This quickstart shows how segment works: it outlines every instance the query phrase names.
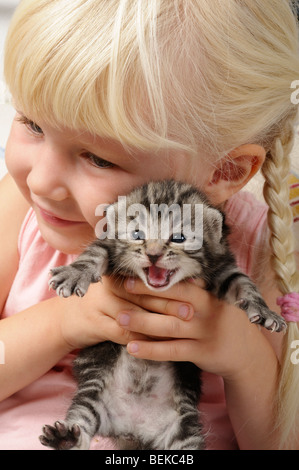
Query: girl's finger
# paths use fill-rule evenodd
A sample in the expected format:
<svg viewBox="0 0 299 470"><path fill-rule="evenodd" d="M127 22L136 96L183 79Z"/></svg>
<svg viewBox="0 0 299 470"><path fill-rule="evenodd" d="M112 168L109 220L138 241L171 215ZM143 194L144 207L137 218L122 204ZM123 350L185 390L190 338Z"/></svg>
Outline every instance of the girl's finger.
<svg viewBox="0 0 299 470"><path fill-rule="evenodd" d="M130 278L125 280L124 285L126 291L132 294L147 295L152 295L156 297L163 298L167 297L176 300L187 300L191 296L194 301L198 300L199 293L207 293L201 285L201 281L197 282L186 281L182 281L166 290L162 291L156 290L154 292L147 288L143 282L140 279Z"/></svg>
<svg viewBox="0 0 299 470"><path fill-rule="evenodd" d="M151 312L155 312L167 315L171 315L179 318L183 320L189 320L193 317L194 311L192 304L184 303L170 299L159 298L146 295L138 295L133 298L135 304Z"/></svg>
<svg viewBox="0 0 299 470"><path fill-rule="evenodd" d="M100 319L98 327L95 323L94 333L94 337L90 340L90 333L85 337L83 331L80 338L82 342L83 348L87 345L93 345L100 341L112 341L119 344L123 345L127 345L129 341L136 340L145 340L149 338L139 333L133 332L127 329L122 328L114 319L108 316L104 315Z"/></svg>
<svg viewBox="0 0 299 470"><path fill-rule="evenodd" d="M179 300L186 299L186 289L188 292L188 287L192 285L194 289L194 284L183 281L168 289L164 291L155 290L154 292L147 288L143 282L139 279L134 278L130 278L125 281L124 286L127 291L128 292L133 294L150 295L161 298L171 298L175 300Z"/></svg>
<svg viewBox="0 0 299 470"><path fill-rule="evenodd" d="M118 324L123 328L149 336L164 338L189 338L193 339L197 337L199 332L198 321L194 317L193 321L183 321L176 317L146 312L130 310L120 312L117 318Z"/></svg>
<svg viewBox="0 0 299 470"><path fill-rule="evenodd" d="M137 358L139 358L157 361L191 361L194 356L194 351L199 349L199 344L196 340L176 339L178 340L154 341L133 341L128 343L127 348L129 354Z"/></svg>
<svg viewBox="0 0 299 470"><path fill-rule="evenodd" d="M127 301L132 303L142 308L151 312L155 312L167 315L172 315L185 320L190 320L194 314L194 310L193 305L188 302L182 302L174 300L171 298L156 297L154 292L148 290L144 291L149 295L142 294L144 293L138 294L128 293L123 287L122 285L110 282L109 288L115 295L115 296L119 295ZM108 282L105 278L105 283L108 284L109 280ZM142 281L140 282L144 285Z"/></svg>
<svg viewBox="0 0 299 470"><path fill-rule="evenodd" d="M213 312L218 312L223 306L224 301L218 299L209 292L200 286L197 281L193 282L183 281L179 283L167 290L162 292L158 291L153 292L148 289L140 279L130 279L125 280L124 286L127 291L128 292L138 296L141 301L143 296L154 296L160 299L165 299L180 302L184 304L193 306L193 312L200 312L202 317L208 317ZM193 313L186 319L190 319L195 314ZM152 311L160 311L153 308ZM134 299L132 295L131 299Z"/></svg>

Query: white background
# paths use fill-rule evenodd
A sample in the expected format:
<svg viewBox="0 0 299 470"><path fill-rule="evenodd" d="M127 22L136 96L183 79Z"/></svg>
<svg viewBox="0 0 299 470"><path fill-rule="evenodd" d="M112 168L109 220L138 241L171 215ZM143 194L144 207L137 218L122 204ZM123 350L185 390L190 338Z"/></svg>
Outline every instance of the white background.
<svg viewBox="0 0 299 470"><path fill-rule="evenodd" d="M5 148L6 144L14 114L14 109L8 104L4 104L7 98L4 92L5 88L3 78L3 52L5 39L7 32L8 26L12 15L15 8L19 2L18 0L0 0L0 147ZM4 159L0 157L0 179L6 173L6 169Z"/></svg>
<svg viewBox="0 0 299 470"><path fill-rule="evenodd" d="M14 112L12 107L4 103L4 93L3 70L3 53L4 43L10 19L15 7L18 3L18 0L0 0L0 147L5 147L6 142Z"/></svg>

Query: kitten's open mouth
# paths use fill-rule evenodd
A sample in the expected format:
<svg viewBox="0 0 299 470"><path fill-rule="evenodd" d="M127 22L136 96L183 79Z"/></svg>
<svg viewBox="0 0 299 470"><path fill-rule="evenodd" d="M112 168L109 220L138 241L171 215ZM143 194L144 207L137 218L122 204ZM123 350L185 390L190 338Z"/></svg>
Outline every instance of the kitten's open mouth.
<svg viewBox="0 0 299 470"><path fill-rule="evenodd" d="M155 288L164 287L168 285L172 276L178 270L169 270L152 265L152 266L149 267L144 269L147 279L148 284Z"/></svg>

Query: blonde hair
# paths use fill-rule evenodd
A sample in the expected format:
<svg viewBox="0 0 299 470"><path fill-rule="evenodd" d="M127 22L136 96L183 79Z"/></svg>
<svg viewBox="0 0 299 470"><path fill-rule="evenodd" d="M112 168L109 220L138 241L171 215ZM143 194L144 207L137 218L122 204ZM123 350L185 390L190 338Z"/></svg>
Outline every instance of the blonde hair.
<svg viewBox="0 0 299 470"><path fill-rule="evenodd" d="M265 146L267 156L263 169L265 180L265 198L269 206L270 242L273 266L276 273L279 287L283 294L299 288L294 259L291 229L291 213L288 208L287 176L289 171L289 157L297 109L291 102L290 84L299 77L298 30L292 2L287 0L136 0L22 0L15 13L7 39L5 59L5 77L17 105L30 119L38 121L39 115L53 125L86 130L97 135L119 140L125 145L153 150L161 148L180 149L195 155L202 146L215 162L242 144L255 143ZM290 323L285 343L286 352L280 381L278 422L282 429L282 447L293 433L298 433L299 400L295 393L299 388L299 369L290 363L289 342L294 336L299 337L296 325ZM289 449L294 441L288 440Z"/></svg>
<svg viewBox="0 0 299 470"><path fill-rule="evenodd" d="M294 139L294 118L291 116L284 125L280 135L276 137L264 163L262 170L265 178L264 191L264 197L269 206L268 215L268 225L270 229L270 245L272 254L271 259L273 269L275 273L279 290L284 294L292 292L299 292L299 277L296 267L296 262L294 254L294 240L292 230L293 216L289 201L289 187L288 178L290 171L290 153ZM292 443L298 441L299 429L299 376L298 365L293 364L291 360L291 346L294 340L299 340L299 332L297 323L290 322L284 340L283 354L282 356L279 387L276 399L276 406L278 413L277 425L281 430L281 436L278 445L280 449L292 449Z"/></svg>

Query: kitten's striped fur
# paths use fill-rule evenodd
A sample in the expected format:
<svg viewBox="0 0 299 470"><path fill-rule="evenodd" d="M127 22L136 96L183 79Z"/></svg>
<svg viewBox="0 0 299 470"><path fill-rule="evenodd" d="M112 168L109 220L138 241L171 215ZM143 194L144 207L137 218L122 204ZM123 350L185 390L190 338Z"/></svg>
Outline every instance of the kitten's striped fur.
<svg viewBox="0 0 299 470"><path fill-rule="evenodd" d="M204 437L197 406L200 396L200 371L191 363L158 362L136 359L128 354L125 347L111 342L104 342L81 351L74 363L74 372L78 382L78 389L64 421L57 421L53 426L45 425L40 439L44 445L57 449L88 449L92 437L96 435L108 436L117 439L119 449L204 449ZM225 223L223 213L210 205L203 194L190 185L171 181L150 183L134 190L127 198L127 206L138 202L148 209L147 223L151 223L150 204L177 204L182 208L184 204L203 205L203 241L201 249L190 249L179 233L171 233L169 239L143 239L144 232L139 228L132 239L121 239L116 229L116 234L120 238L97 240L71 265L53 269L50 285L60 295L66 297L74 293L80 296L85 294L90 283L99 281L104 274L140 277L150 289L165 289L180 281L191 277L204 279L207 290L217 297L237 305L246 312L251 322L258 323L271 330L280 331L286 327L283 319L269 310L253 282L238 269L227 242L228 229ZM114 204L107 209L107 222L112 226L112 217L115 213L117 222L121 205ZM159 215L159 225L165 215L162 211ZM194 213L192 213L192 229L195 227ZM181 220L180 234L185 228ZM127 217L126 224L131 221L133 217Z"/></svg>

